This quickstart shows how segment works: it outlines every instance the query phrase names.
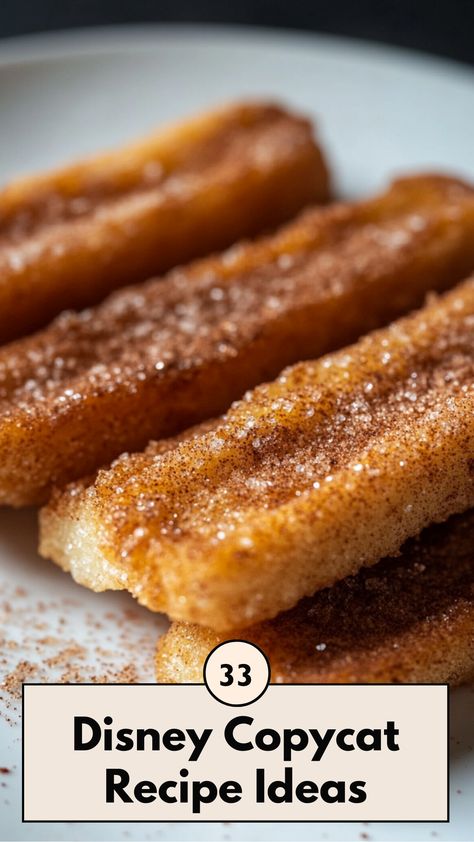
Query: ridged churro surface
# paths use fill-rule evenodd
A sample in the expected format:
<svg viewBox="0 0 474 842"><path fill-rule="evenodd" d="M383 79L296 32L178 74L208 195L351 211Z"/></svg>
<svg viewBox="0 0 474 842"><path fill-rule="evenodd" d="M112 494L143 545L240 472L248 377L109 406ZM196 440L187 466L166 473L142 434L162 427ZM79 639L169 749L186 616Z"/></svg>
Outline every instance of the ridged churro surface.
<svg viewBox="0 0 474 842"><path fill-rule="evenodd" d="M94 589L127 588L148 608L165 611L172 617L223 630L250 625L295 605L298 600L398 551L406 539L433 523L474 506L474 282L473 278L411 316L366 337L353 346L315 362L302 363L284 371L278 379L251 392L210 429L196 430L183 439L149 447L144 453L121 457L88 487L73 484L64 494L57 494L42 514L41 552L72 572L76 579Z"/></svg>
<svg viewBox="0 0 474 842"><path fill-rule="evenodd" d="M270 104L244 103L213 111L172 127L130 146L48 173L15 181L0 192L0 343L40 327L62 310L93 304L117 287L144 279L190 259L227 246L240 237L253 235L285 220L309 203L328 199L328 173L320 150L314 142L309 122Z"/></svg>
<svg viewBox="0 0 474 842"><path fill-rule="evenodd" d="M309 211L275 235L174 272L164 279L118 292L101 305L80 314L66 314L37 335L0 349L0 502L20 505L44 500L53 484L60 485L94 471L124 451L139 450L151 440L169 435L222 412L247 389L276 376L285 365L335 349L421 303L428 290L445 289L474 267L474 191L450 177L419 176L398 181L385 193L368 201Z"/></svg>
<svg viewBox="0 0 474 842"><path fill-rule="evenodd" d="M195 625L177 624L159 641L156 662L157 680L164 683L201 682L204 659L215 645L229 638L245 639L255 643L265 651L271 663L271 680L275 683L439 682L460 683L474 676L474 511L427 530L419 537L406 543L400 556L388 559L302 601L294 608L270 621L223 636Z"/></svg>

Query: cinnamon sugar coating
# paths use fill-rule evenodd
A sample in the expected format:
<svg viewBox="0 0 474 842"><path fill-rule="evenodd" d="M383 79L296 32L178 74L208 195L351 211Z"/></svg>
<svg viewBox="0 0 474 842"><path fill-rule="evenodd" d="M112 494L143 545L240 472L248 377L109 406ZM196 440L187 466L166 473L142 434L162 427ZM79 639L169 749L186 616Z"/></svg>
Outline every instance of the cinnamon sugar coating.
<svg viewBox="0 0 474 842"><path fill-rule="evenodd" d="M321 151L316 145L308 122L272 104L250 102L231 105L172 126L135 144L57 170L13 182L0 192L0 342L8 341L40 327L65 308L79 308L98 301L118 287L144 279L196 257L227 246L242 236L251 236L286 220L308 203L328 200L328 173Z"/></svg>
<svg viewBox="0 0 474 842"><path fill-rule="evenodd" d="M93 483L74 484L63 493L56 493L41 515L41 553L68 569L78 581L98 591L106 588L127 589L143 604L172 617L222 630L250 625L295 605L299 600L398 551L405 541L429 525L474 506L474 277L413 315L365 337L355 345L318 361L301 363L284 371L276 381L256 388L213 425L189 432L186 436L150 447L144 452L120 457L109 470L101 470Z"/></svg>
<svg viewBox="0 0 474 842"><path fill-rule="evenodd" d="M236 630L230 637L248 640L260 646L270 659L272 683L447 682L457 684L474 676L474 510L426 530L420 537L407 541L398 557L388 559L302 601L294 608L272 620L249 628ZM169 633L159 640L156 661L157 681L166 683L201 682L204 660L213 647L229 638L198 626L181 623L173 625Z"/></svg>
<svg viewBox="0 0 474 842"><path fill-rule="evenodd" d="M422 303L427 291L445 289L474 268L474 191L459 181L439 176L417 176L397 181L387 192L367 201L308 211L276 234L170 273L167 277L115 293L101 305L81 313L62 315L46 330L0 350L0 502L19 505L45 500L51 487L91 473L125 451L139 450L151 440L164 437L222 412L247 389L276 376L285 365L322 354L355 340L359 336Z"/></svg>

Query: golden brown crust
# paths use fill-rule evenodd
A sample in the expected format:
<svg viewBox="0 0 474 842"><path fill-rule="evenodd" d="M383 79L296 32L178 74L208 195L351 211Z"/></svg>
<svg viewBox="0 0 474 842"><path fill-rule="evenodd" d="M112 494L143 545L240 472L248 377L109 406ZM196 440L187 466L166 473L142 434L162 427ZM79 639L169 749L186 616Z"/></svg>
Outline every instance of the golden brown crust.
<svg viewBox="0 0 474 842"><path fill-rule="evenodd" d="M294 608L272 620L250 628L236 630L231 634L221 635L194 625L175 624L158 644L156 667L157 681L167 683L202 682L202 667L207 654L217 643L236 637L254 642L265 651L270 660L272 683L445 682L457 684L474 676L474 511L433 527L418 537L407 542L399 557L388 559L302 601Z"/></svg>
<svg viewBox="0 0 474 842"><path fill-rule="evenodd" d="M248 388L277 375L285 364L319 355L356 339L360 335L421 303L428 290L447 288L474 266L474 191L449 177L421 176L397 181L387 192L368 201L309 211L275 235L174 272L165 278L115 293L104 304L81 314L66 314L41 333L0 350L0 502L20 505L44 500L52 486L90 473L124 451L139 450L151 439L166 436L223 411Z"/></svg>
<svg viewBox="0 0 474 842"><path fill-rule="evenodd" d="M118 286L142 280L193 258L227 246L242 236L250 236L287 219L309 202L326 201L329 189L327 169L320 149L315 145L309 123L271 104L243 103L219 109L171 127L136 144L45 174L15 181L0 192L0 343L10 340L39 327L65 308L78 308L96 302Z"/></svg>
<svg viewBox="0 0 474 842"><path fill-rule="evenodd" d="M42 512L41 550L92 589L127 588L145 605L180 619L223 630L256 622L295 605L298 600L397 551L406 539L431 524L474 506L474 277L413 315L362 339L355 345L315 362L301 363L287 370L274 382L259 387L233 406L217 424L130 456L126 454L87 487L73 485Z"/></svg>

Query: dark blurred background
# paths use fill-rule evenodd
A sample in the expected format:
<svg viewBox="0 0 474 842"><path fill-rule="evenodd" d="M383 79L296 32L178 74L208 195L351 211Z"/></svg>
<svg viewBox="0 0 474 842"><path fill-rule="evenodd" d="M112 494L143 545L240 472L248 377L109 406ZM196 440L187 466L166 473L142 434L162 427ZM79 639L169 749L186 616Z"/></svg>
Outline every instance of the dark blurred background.
<svg viewBox="0 0 474 842"><path fill-rule="evenodd" d="M109 24L159 22L234 23L311 30L363 38L422 50L474 64L474 0L212 0L0 0L0 37L50 30Z"/></svg>

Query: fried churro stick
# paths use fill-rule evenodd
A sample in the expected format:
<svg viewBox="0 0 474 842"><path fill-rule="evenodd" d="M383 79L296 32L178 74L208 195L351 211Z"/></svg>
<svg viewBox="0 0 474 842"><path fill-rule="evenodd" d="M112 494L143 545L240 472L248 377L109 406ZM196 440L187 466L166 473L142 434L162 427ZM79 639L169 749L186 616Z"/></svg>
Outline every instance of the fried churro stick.
<svg viewBox="0 0 474 842"><path fill-rule="evenodd" d="M44 500L53 484L61 485L92 472L124 451L139 450L151 440L169 435L222 412L247 389L276 376L286 364L317 356L355 340L358 336L421 303L428 290L447 287L474 266L474 191L458 182L440 177L416 177L395 183L386 193L369 201L308 212L278 234L172 273L166 279L121 291L93 310L64 316L37 335L0 350L0 502L18 505Z"/></svg>
<svg viewBox="0 0 474 842"><path fill-rule="evenodd" d="M332 356L288 368L276 381L260 386L233 407L212 429L196 430L185 438L119 458L111 469L101 471L90 487L74 485L54 498L41 517L41 554L54 559L80 582L96 590L126 588L149 608L164 611L172 617L224 630L256 623L296 604L298 600L396 552L406 540L433 522L439 522L474 505L474 277L413 315L368 336Z"/></svg>
<svg viewBox="0 0 474 842"><path fill-rule="evenodd" d="M41 326L65 308L79 308L98 301L115 288L144 279L190 259L227 246L240 237L254 235L268 227L282 222L309 203L328 199L328 174L321 152L314 142L308 122L270 104L244 103L217 110L176 125L137 143L55 171L13 182L0 193L0 342L8 341Z"/></svg>
<svg viewBox="0 0 474 842"><path fill-rule="evenodd" d="M157 681L166 683L201 682L204 660L212 648L230 637L248 640L260 646L270 659L272 683L399 683L448 682L456 685L474 676L474 511L429 528L421 536L406 543L399 557L388 559L302 601L296 607L272 620L224 636L195 625L177 624L159 641L156 661Z"/></svg>

